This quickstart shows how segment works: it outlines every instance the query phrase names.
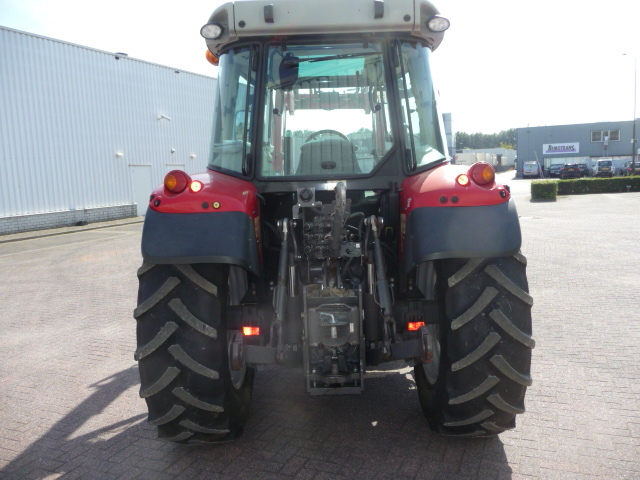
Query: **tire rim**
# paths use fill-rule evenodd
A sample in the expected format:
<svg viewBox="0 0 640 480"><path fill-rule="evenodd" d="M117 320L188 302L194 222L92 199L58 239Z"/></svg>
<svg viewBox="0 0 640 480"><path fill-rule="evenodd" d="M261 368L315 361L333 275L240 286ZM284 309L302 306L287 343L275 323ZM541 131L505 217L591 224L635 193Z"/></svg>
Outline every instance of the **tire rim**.
<svg viewBox="0 0 640 480"><path fill-rule="evenodd" d="M438 326L434 325L428 325L429 334L432 335L433 341L433 358L431 362L427 364L422 364L426 379L428 384L433 387L436 383L438 379L440 367L440 356L441 352L439 330Z"/></svg>
<svg viewBox="0 0 640 480"><path fill-rule="evenodd" d="M242 368L238 370L234 370L232 367L232 350L234 343L242 343L242 332L236 330L227 332L228 342L228 363L231 382L235 390L240 390L244 384L247 368L246 363L243 362Z"/></svg>

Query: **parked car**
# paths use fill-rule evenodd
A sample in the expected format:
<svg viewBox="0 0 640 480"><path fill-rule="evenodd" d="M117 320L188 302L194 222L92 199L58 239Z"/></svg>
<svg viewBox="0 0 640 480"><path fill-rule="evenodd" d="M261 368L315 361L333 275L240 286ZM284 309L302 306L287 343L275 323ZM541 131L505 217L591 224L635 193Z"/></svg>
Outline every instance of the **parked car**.
<svg viewBox="0 0 640 480"><path fill-rule="evenodd" d="M551 178L559 178L560 176L560 172L564 165L562 164L554 164L549 166L548 171L548 177Z"/></svg>
<svg viewBox="0 0 640 480"><path fill-rule="evenodd" d="M613 177L614 173L614 168L613 164L612 159L608 158L609 159L598 159L594 168L594 177Z"/></svg>
<svg viewBox="0 0 640 480"><path fill-rule="evenodd" d="M578 164L565 164L560 171L560 175L561 179L580 178L582 175L580 171L580 168Z"/></svg>
<svg viewBox="0 0 640 480"><path fill-rule="evenodd" d="M541 174L540 173L540 168L538 163L534 161L525 161L523 165L523 178L540 178Z"/></svg>
<svg viewBox="0 0 640 480"><path fill-rule="evenodd" d="M581 176L587 177L588 175L589 177L589 169L587 165L588 164L578 164L578 166L580 170Z"/></svg>
<svg viewBox="0 0 640 480"><path fill-rule="evenodd" d="M622 174L626 176L633 175L640 175L640 163L637 162L632 165L631 161L627 162L626 162L623 169Z"/></svg>

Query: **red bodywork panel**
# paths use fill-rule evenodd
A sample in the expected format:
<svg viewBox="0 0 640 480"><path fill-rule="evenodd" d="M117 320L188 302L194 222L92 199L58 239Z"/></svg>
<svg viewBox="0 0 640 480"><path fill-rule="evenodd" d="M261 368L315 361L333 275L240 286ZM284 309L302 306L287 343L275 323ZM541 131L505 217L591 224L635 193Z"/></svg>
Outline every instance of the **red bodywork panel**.
<svg viewBox="0 0 640 480"><path fill-rule="evenodd" d="M463 207L500 204L506 202L510 199L510 192L502 185L498 184L494 181L486 185L478 185L472 180L465 186L459 185L456 180L459 175L468 174L470 178L470 167L453 165L444 165L436 168L407 178L401 183L400 202L401 214L408 215L412 209L420 207ZM458 197L456 203L454 197ZM441 201L443 196L445 201Z"/></svg>
<svg viewBox="0 0 640 480"><path fill-rule="evenodd" d="M494 205L508 202L511 197L510 192L502 185L498 184L494 181L486 185L479 185L471 179L471 167L447 164L406 178L401 184L400 199L400 245L399 256L401 260L404 253L405 234L407 217L413 209L423 207L433 207L450 208ZM460 185L456 180L461 173L469 175L469 183L465 186Z"/></svg>
<svg viewBox="0 0 640 480"><path fill-rule="evenodd" d="M204 173L191 176L192 181L199 181L204 185L199 192L192 192L189 187L180 193L173 193L167 190L163 185L158 187L154 190L149 203L149 208L162 213L194 213L243 212L250 216L254 226L259 257L262 264L262 256L260 228L260 210L256 187L250 182L215 171L208 171Z"/></svg>
<svg viewBox="0 0 640 480"><path fill-rule="evenodd" d="M203 188L197 193L192 192L188 187L181 193L173 193L161 186L154 190L149 205L153 210L164 213L186 213L223 212L236 211L245 212L253 218L257 217L259 213L258 200L256 196L257 190L253 184L247 181L217 172L209 171L205 173L191 176L191 179L199 181L203 184ZM214 208L213 203L217 204L218 208ZM155 205L159 200L159 205ZM202 206L206 203L207 207Z"/></svg>

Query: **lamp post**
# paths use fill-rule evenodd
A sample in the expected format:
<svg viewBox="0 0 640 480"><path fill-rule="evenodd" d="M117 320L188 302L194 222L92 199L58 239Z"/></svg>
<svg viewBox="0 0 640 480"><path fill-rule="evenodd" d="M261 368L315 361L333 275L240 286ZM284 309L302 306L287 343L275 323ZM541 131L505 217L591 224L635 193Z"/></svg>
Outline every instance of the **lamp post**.
<svg viewBox="0 0 640 480"><path fill-rule="evenodd" d="M636 126L636 111L637 89L637 57L634 55L630 55L626 53L622 55L628 56L632 56L634 60L634 93L633 114L633 118L632 137L631 141L632 145L632 154L631 158L632 164L632 173L635 167L634 165L637 159L637 149Z"/></svg>

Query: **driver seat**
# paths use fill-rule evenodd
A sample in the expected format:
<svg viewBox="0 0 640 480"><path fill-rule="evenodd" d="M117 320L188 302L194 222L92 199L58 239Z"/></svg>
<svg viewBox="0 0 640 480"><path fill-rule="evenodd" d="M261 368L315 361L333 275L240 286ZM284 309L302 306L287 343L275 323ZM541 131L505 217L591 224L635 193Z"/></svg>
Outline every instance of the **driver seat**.
<svg viewBox="0 0 640 480"><path fill-rule="evenodd" d="M301 145L299 163L296 171L296 175L323 175L321 176L361 173L355 153L356 148L350 141L340 138L324 138L307 142Z"/></svg>

